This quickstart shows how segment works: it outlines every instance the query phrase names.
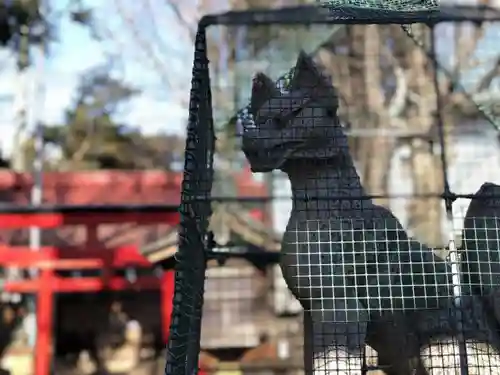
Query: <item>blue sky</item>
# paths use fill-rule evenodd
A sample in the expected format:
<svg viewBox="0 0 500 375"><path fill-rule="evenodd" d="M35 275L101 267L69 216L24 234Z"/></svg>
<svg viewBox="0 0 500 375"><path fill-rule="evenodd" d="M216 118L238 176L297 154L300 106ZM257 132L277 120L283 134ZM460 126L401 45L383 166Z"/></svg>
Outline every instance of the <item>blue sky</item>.
<svg viewBox="0 0 500 375"><path fill-rule="evenodd" d="M29 72L31 84L30 111L30 128L37 119L48 123L60 121L64 110L72 101L79 74L90 68L105 63L110 55L118 56L118 63L112 74L141 89L141 94L121 111L120 117L126 119L130 124L140 127L144 133L168 132L181 133L184 129L187 110L184 104L188 100L191 69L192 48L186 34L179 29L172 28L172 18L166 7L159 7L160 2L150 1L156 24L152 28L151 13L140 14L131 2L117 1L126 5L126 11L134 16L135 22L140 25L141 39L145 40L156 56L157 64L152 64L152 58L139 47L131 27L119 16L112 0L105 6L98 0L87 0L83 3L95 6L99 32L105 41L99 42L93 40L86 29L75 25L63 17L59 23L59 42L51 47L50 56L43 65L43 76L42 86L44 94L33 94L37 75L34 70ZM2 83L0 87L0 131L4 134L0 138L1 146L5 153L10 151L14 129L14 102L19 80L14 68L14 58L6 51L0 51L0 75ZM53 13L68 6L69 0L55 0L53 4ZM158 66L163 66L163 74L170 81L167 85L161 78ZM169 25L169 33L163 32L159 35L158 30L166 30Z"/></svg>
<svg viewBox="0 0 500 375"><path fill-rule="evenodd" d="M139 127L145 133L165 132L180 133L184 132L189 94L192 64L192 43L186 31L175 24L175 20L164 0L145 0L141 1L127 0L83 0L83 3L94 8L99 33L103 40L99 42L92 39L87 29L73 24L65 17L59 17L59 41L52 46L50 56L44 67L43 84L45 96L30 95L30 127L37 119L47 123L60 122L64 110L72 101L79 74L90 68L104 63L111 55L117 56L120 63L115 67L113 74L141 90L141 94L125 107L119 116L130 124ZM14 130L14 97L18 89L19 79L14 70L14 61L7 51L0 51L0 133L0 148L9 154ZM498 30L494 29L480 49L485 53L497 55L498 51L494 44ZM204 4L214 13L228 7L228 0L204 0ZM53 13L67 8L71 0L51 0ZM180 2L185 9L196 9L197 0L168 0ZM196 23L196 14L189 14L192 21ZM133 25L126 22L127 17L133 18ZM36 75L30 72L32 83ZM141 35L138 41L137 32Z"/></svg>

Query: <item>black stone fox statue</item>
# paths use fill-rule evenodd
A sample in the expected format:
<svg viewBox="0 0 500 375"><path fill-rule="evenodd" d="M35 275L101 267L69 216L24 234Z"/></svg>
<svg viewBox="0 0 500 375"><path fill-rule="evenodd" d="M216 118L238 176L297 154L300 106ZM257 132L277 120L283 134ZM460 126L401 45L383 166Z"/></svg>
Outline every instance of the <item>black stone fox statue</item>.
<svg viewBox="0 0 500 375"><path fill-rule="evenodd" d="M254 172L270 172L278 168L287 174L292 185L293 208L282 242L281 266L287 285L304 309L305 341L304 359L307 373L362 374L365 370L362 353L365 343L370 344L389 366L385 373L401 375L418 372L433 374L456 374L459 368L457 334L450 266L435 255L431 249L409 237L396 217L386 208L375 205L365 192L349 151L347 138L337 115L338 95L331 82L309 56L302 52L284 89L260 72L254 78L251 101L243 123L242 148ZM478 364L478 344L491 352L498 364L497 339L492 335L480 304L473 296L462 297L462 318L467 344L469 365ZM447 361L446 369L430 359L440 355L452 356L457 361ZM391 321L399 323L390 332L380 330L389 327ZM469 370L470 374L487 373L485 367L478 372ZM421 358L414 367L411 358Z"/></svg>

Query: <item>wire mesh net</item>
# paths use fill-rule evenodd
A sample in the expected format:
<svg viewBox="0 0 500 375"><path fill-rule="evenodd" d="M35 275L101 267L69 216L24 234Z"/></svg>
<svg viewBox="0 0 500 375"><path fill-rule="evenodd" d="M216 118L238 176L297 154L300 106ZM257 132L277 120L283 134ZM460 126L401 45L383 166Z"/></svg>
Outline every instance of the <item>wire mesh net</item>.
<svg viewBox="0 0 500 375"><path fill-rule="evenodd" d="M319 25L289 28L276 11L275 25L254 26L251 12L219 19L244 25L209 28L207 47L199 34L193 79L191 124L188 134L182 211L184 215L179 255L172 337L169 347L168 374L193 372L199 349L257 347L265 335L279 342L280 334L299 336L305 373L358 374L379 370L389 374L492 374L500 372L500 343L496 302L498 235L494 208L496 185L480 185L490 177L473 177L478 185L473 189L456 183L470 178L456 154L461 154L465 118L497 134L491 120L494 77L479 91L477 85L494 69L499 51L488 36L497 25L461 22L465 19L494 17L457 7L439 17L461 20L432 26L414 23L410 33L399 25L409 23L408 18L394 16L386 25L336 24L329 14ZM290 294L287 304L299 303L298 308L285 311L265 289L279 284L284 282ZM231 48L223 57L210 55L213 35L225 35ZM274 315L293 315L280 333L276 323L259 324ZM259 46L260 37L273 34L283 36L266 48ZM299 320L303 309L303 328L289 328ZM464 156L470 171L476 170L476 163ZM236 333L231 339L239 344L226 342L231 326ZM487 199L467 201L476 192ZM235 175L245 179L246 190L241 188ZM224 75L228 62L232 64L231 75ZM220 268L229 255L234 259ZM252 168L253 180L244 166ZM204 313L200 338L201 309ZM209 67L203 52L211 58ZM288 207L276 203L289 202Z"/></svg>
<svg viewBox="0 0 500 375"><path fill-rule="evenodd" d="M400 0L392 1L370 0L316 0L321 6L332 7L346 6L363 8L367 8L398 11L405 12L422 10L431 11L437 11L439 8L439 3L433 0L427 1L405 1Z"/></svg>

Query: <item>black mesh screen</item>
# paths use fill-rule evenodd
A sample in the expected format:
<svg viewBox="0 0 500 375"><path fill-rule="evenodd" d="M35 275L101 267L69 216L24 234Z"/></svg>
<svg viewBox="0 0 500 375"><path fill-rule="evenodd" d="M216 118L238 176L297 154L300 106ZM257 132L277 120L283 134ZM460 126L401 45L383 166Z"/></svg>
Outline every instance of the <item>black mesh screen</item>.
<svg viewBox="0 0 500 375"><path fill-rule="evenodd" d="M184 174L180 207L181 219L179 237L179 251L177 257L174 303L168 350L166 373L173 374L182 374L191 373L197 369L199 346L199 336L201 321L201 311L203 304L204 276L206 264L207 232L208 221L211 213L210 196L212 183L213 169L214 138L208 61L206 53L206 42L205 27L200 27L196 37L195 53L187 132Z"/></svg>
<svg viewBox="0 0 500 375"><path fill-rule="evenodd" d="M370 371L383 371L387 374L492 374L500 372L500 338L497 302L499 241L495 198L500 188L487 178L465 192L451 181L467 180L471 176L456 177L461 169L455 156L464 146L453 145L467 137L464 123L473 123L475 131L490 131L495 137L499 130L494 104L480 95L494 83L499 48L484 39L500 19L500 13L487 8L443 7L439 12L399 12L344 7L335 9L304 7L265 11L232 12L203 18L196 39L181 211L182 216L173 315L166 372L170 374L192 374L197 371L200 341L206 350L229 345L217 335L234 329L242 346L258 345L263 336L244 325L266 314L252 311L251 302L265 307L263 275L269 275L274 263L280 263L280 277L303 312L303 329L292 331L301 336L302 368L308 374L364 374ZM257 54L264 29L277 40L285 40L303 29L296 53L284 58L286 67L275 69L282 62L261 56L262 65L246 66L241 80L220 76L210 82L208 57L211 52L206 32L208 26L224 27L235 55L241 51L236 43L249 43ZM264 181L278 170L289 185L291 207L284 233L277 233L265 219L255 220L252 211L268 212L274 200L284 199L262 191L248 198L233 177L247 166ZM468 210L457 208L457 201L474 198ZM256 325L260 333L275 334L266 325ZM231 259L224 273L212 271ZM244 59L227 53L226 59ZM461 37L471 43L456 44ZM207 305L202 304L206 285ZM488 60L483 71L476 67ZM320 32L307 34L315 26Z"/></svg>

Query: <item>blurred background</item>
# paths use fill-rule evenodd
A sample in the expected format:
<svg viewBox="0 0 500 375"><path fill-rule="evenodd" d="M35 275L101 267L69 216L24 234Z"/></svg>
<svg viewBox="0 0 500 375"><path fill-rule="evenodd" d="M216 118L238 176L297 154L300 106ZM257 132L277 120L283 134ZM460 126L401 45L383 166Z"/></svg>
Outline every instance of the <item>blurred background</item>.
<svg viewBox="0 0 500 375"><path fill-rule="evenodd" d="M0 258L2 294L0 304L0 368L13 375L84 374L100 373L163 374L172 296L177 233L175 210L180 198L193 52L197 21L204 14L261 7L280 8L314 3L306 0L3 0L0 5L0 109ZM239 148L237 111L248 104L252 75L259 70L276 79L292 67L301 49L309 53L326 68L341 95L340 117L350 135L351 151L368 192L389 198L379 201L393 210L412 235L441 250L448 240L442 199L444 167L454 193L474 193L485 180L500 183L499 123L500 69L499 24L466 23L438 25L433 36L437 46L438 91L433 81L436 66L425 52L433 39L430 29L415 25L412 39L398 26L212 26L208 31L209 59L217 143L213 196L234 199L214 201L210 225L220 251L244 252L250 249L259 255L245 259L229 257L226 262L208 262L199 367L203 373L244 374L302 373L302 337L301 308L288 291L276 264L280 241L291 207L289 180L279 172L268 175L252 174ZM459 235L468 200L460 199L454 203L454 229ZM448 165L443 167L437 129L436 113L444 125ZM28 207L38 205L55 206L36 216ZM479 0L460 4L499 6L493 2Z"/></svg>

